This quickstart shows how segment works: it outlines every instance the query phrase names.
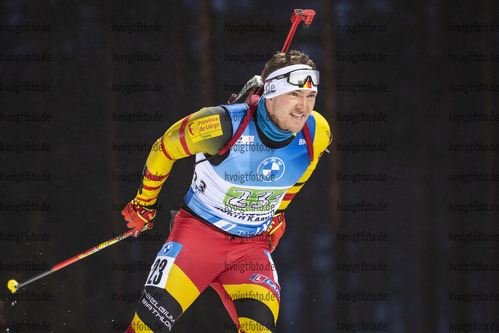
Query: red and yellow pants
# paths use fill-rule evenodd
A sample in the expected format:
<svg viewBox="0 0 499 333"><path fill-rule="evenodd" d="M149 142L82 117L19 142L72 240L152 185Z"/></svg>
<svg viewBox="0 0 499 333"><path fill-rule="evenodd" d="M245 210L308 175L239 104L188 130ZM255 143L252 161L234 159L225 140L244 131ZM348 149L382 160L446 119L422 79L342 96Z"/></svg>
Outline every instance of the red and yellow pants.
<svg viewBox="0 0 499 333"><path fill-rule="evenodd" d="M156 257L146 282L144 290L127 333L152 332L169 332L182 313L189 307L205 288L211 286L217 291L230 315L240 332L274 332L278 315L280 300L280 288L275 268L268 250L268 238L262 235L249 238L237 237L221 232L214 227L197 219L182 209L175 218L173 229L168 239Z"/></svg>

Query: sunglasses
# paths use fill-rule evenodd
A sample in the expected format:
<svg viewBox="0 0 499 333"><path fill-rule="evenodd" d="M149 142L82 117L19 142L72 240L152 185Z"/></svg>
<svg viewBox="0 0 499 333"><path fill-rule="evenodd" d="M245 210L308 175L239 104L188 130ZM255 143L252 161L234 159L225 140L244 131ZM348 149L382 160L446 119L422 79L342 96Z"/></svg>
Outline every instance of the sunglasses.
<svg viewBox="0 0 499 333"><path fill-rule="evenodd" d="M313 85L318 86L319 84L319 73L317 70L305 69L299 69L271 78L267 78L266 81L283 79L287 77L287 82L293 85L300 86L304 86L307 82L311 82Z"/></svg>

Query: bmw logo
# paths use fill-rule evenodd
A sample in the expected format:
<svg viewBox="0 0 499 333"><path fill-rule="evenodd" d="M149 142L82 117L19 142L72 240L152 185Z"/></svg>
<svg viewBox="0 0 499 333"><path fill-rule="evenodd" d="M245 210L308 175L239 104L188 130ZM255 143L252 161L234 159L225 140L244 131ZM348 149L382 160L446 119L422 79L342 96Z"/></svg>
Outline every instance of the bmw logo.
<svg viewBox="0 0 499 333"><path fill-rule="evenodd" d="M283 161L279 158L275 157L269 157L262 161L258 167L257 172L258 177L261 181L268 182L272 182L276 181L282 177L285 171L285 165Z"/></svg>
<svg viewBox="0 0 499 333"><path fill-rule="evenodd" d="M165 255L172 249L173 245L171 242L167 242L169 243L166 243L164 247L163 254Z"/></svg>

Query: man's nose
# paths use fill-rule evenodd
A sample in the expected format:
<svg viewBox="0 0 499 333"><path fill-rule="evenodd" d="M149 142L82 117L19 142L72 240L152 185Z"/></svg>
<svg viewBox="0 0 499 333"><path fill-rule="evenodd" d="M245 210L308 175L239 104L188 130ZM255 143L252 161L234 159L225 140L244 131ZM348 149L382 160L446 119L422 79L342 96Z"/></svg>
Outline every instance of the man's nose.
<svg viewBox="0 0 499 333"><path fill-rule="evenodd" d="M297 105L299 109L300 110L305 112L307 109L307 99L305 95L298 100Z"/></svg>

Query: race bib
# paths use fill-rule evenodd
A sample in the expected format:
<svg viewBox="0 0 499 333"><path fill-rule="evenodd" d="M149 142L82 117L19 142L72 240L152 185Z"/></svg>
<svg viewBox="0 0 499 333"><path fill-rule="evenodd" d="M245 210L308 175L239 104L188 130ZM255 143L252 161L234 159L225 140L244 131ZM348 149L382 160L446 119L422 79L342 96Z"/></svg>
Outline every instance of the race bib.
<svg viewBox="0 0 499 333"><path fill-rule="evenodd" d="M146 281L145 286L152 286L161 288L165 288L169 273L179 252L182 247L182 244L170 241L170 242L165 243L159 252L151 268L150 272Z"/></svg>

